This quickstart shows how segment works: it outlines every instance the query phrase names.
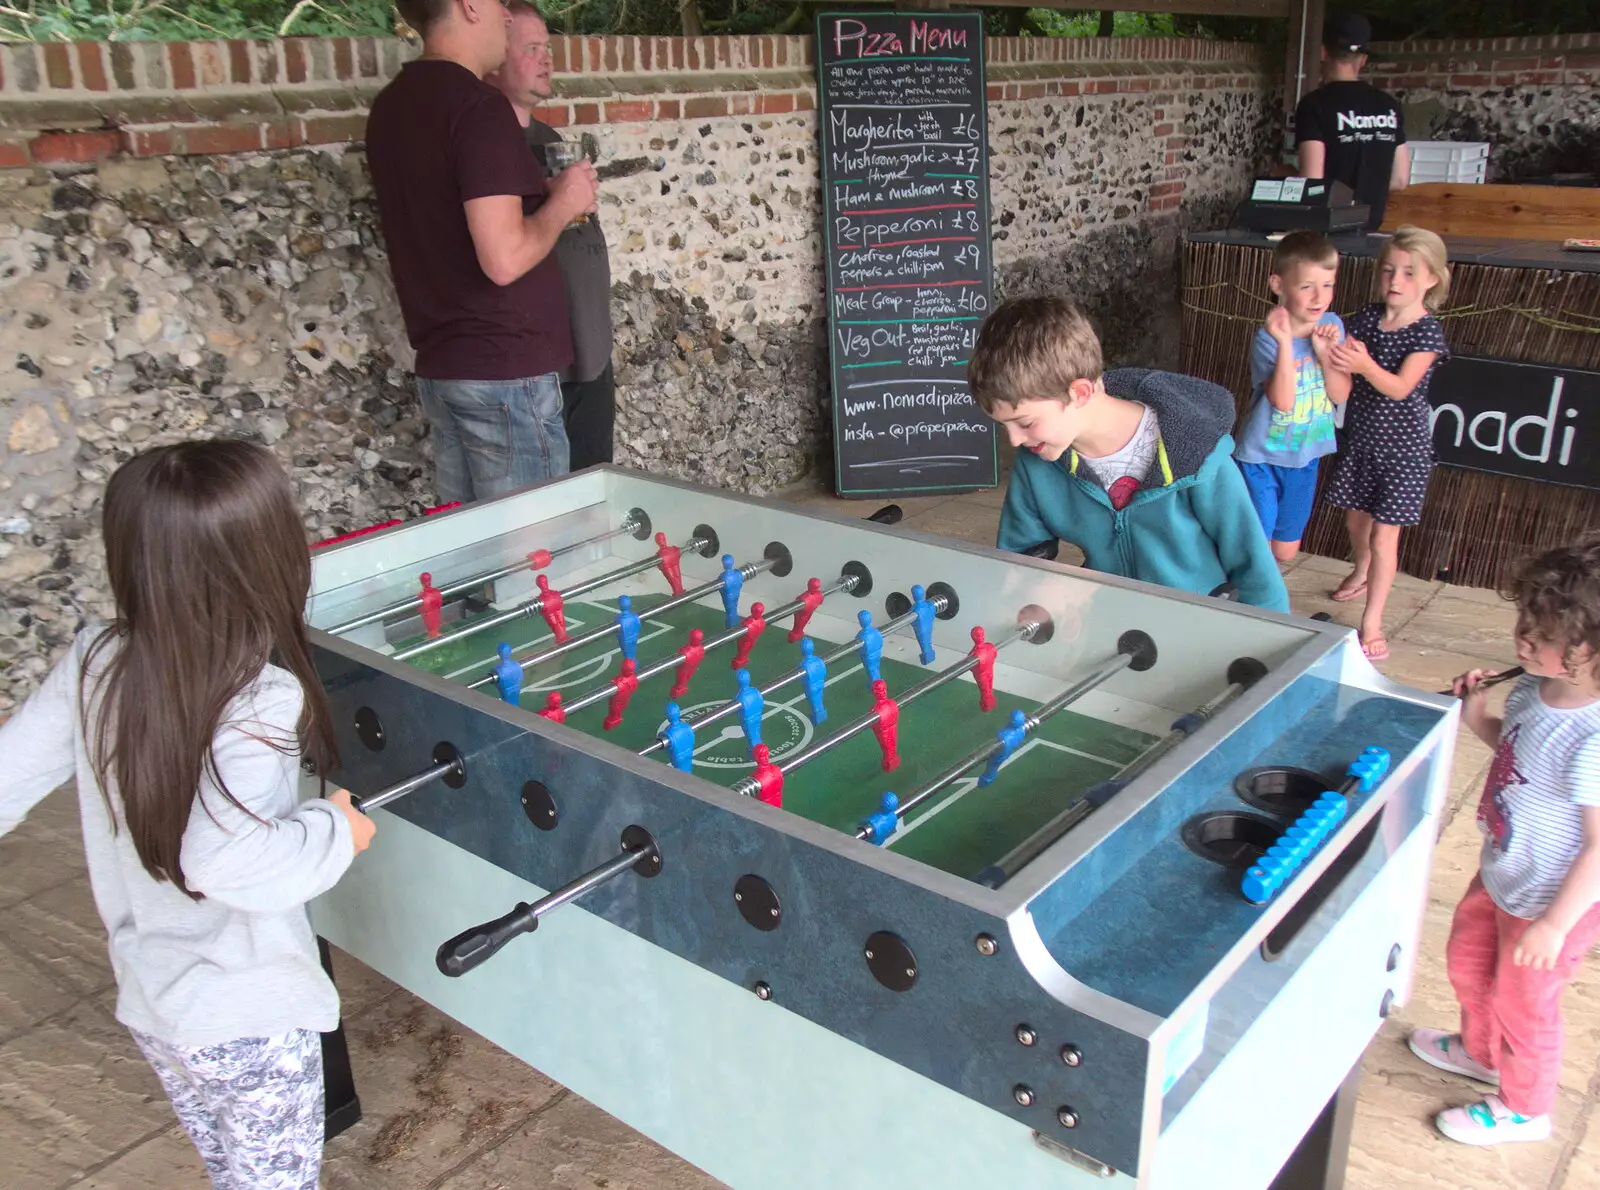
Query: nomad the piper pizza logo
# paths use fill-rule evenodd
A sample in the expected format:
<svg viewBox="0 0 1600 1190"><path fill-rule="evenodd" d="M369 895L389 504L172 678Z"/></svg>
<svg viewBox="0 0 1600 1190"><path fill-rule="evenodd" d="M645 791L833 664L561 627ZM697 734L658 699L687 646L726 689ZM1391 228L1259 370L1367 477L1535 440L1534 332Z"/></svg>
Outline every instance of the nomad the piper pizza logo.
<svg viewBox="0 0 1600 1190"><path fill-rule="evenodd" d="M1351 129L1364 131L1381 129L1398 130L1397 112L1392 111L1380 114L1360 114L1352 111L1337 113L1337 130L1341 132Z"/></svg>

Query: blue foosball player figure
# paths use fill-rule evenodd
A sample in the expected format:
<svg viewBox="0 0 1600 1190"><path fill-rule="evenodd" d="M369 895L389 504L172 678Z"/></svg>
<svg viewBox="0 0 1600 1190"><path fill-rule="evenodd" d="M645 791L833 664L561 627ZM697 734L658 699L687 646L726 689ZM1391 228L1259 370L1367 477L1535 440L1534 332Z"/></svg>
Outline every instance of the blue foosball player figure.
<svg viewBox="0 0 1600 1190"><path fill-rule="evenodd" d="M520 704L520 696L523 680L523 671L521 666L512 659L512 648L508 643L502 642L497 647L499 661L495 664L493 673L497 689L503 701L515 706Z"/></svg>
<svg viewBox="0 0 1600 1190"><path fill-rule="evenodd" d="M725 626L729 629L738 627L741 621L739 614L738 607L744 579L742 574L735 564L733 555L722 555L721 596L725 613Z"/></svg>
<svg viewBox="0 0 1600 1190"><path fill-rule="evenodd" d="M879 810L870 815L862 822L861 827L866 841L881 846L895 833L898 825L898 797L892 792L886 792L881 796Z"/></svg>
<svg viewBox="0 0 1600 1190"><path fill-rule="evenodd" d="M761 743L760 729L764 710L764 698L760 690L751 685L751 676L748 670L740 669L736 675L738 686L735 699L740 705L740 718L751 749Z"/></svg>
<svg viewBox="0 0 1600 1190"><path fill-rule="evenodd" d="M937 614L934 604L926 598L925 589L920 585L913 585L911 589L912 608L915 618L913 627L920 650L919 658L922 664L927 665L934 663L935 653L932 638L933 624Z"/></svg>
<svg viewBox="0 0 1600 1190"><path fill-rule="evenodd" d="M863 608L858 614L858 622L861 627L855 639L859 642L862 663L867 672L869 684L880 680L880 666L883 648L883 637L881 631L873 627L871 612Z"/></svg>
<svg viewBox="0 0 1600 1190"><path fill-rule="evenodd" d="M828 719L824 703L824 694L827 672L825 661L815 654L813 642L808 636L800 641L802 656L800 667L805 673L804 683L806 696L809 702L813 724L820 725Z"/></svg>
<svg viewBox="0 0 1600 1190"><path fill-rule="evenodd" d="M665 709L667 724L660 734L666 743L672 765L681 771L692 772L695 740L693 727L682 720L680 708L676 702L669 702Z"/></svg>
<svg viewBox="0 0 1600 1190"><path fill-rule="evenodd" d="M636 647L640 635L641 623L640 617L631 611L631 598L625 594L618 598L619 611L616 622L619 645L624 659L636 660Z"/></svg>
<svg viewBox="0 0 1600 1190"><path fill-rule="evenodd" d="M1013 754L1026 738L1029 729L1026 714L1019 709L1011 712L1008 726L996 733L1002 748L990 758L986 767L978 782L979 787L987 786L995 780L1003 763Z"/></svg>

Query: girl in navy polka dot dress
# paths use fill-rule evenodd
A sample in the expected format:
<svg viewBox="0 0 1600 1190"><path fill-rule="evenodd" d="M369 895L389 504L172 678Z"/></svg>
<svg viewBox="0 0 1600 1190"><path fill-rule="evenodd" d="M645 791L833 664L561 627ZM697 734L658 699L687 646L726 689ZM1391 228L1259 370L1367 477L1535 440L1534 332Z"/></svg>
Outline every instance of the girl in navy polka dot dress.
<svg viewBox="0 0 1600 1190"><path fill-rule="evenodd" d="M1435 233L1403 225L1378 255L1377 300L1346 320L1346 339L1331 351L1330 366L1353 377L1343 440L1326 496L1330 503L1345 510L1355 567L1334 592L1331 598L1342 603L1367 596L1359 633L1364 653L1375 662L1390 655L1383 628L1384 608L1398 568L1398 547L1401 528L1419 523L1433 459L1428 389L1434 372L1449 355L1441 323L1433 314L1448 296L1449 274L1445 244Z"/></svg>

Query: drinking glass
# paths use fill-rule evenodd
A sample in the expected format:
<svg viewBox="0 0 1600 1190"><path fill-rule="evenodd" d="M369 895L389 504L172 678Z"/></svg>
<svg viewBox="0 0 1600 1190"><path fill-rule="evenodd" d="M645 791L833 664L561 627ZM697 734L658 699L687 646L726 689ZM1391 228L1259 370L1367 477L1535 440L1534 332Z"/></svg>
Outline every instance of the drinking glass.
<svg viewBox="0 0 1600 1190"><path fill-rule="evenodd" d="M580 142L565 140L560 140L543 145L547 177L552 180L568 167L585 158L584 148ZM568 227L579 226L587 222L589 218L588 213L583 213L569 223Z"/></svg>

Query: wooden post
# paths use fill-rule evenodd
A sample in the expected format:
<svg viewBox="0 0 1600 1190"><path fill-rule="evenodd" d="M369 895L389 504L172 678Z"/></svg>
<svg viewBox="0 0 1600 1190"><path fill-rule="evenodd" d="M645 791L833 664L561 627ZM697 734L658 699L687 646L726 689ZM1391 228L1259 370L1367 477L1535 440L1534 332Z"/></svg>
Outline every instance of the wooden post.
<svg viewBox="0 0 1600 1190"><path fill-rule="evenodd" d="M1291 0L1289 7L1288 40L1286 52L1284 106L1285 150L1292 152L1294 144L1292 118L1299 99L1319 85L1322 31L1326 8L1326 0Z"/></svg>

